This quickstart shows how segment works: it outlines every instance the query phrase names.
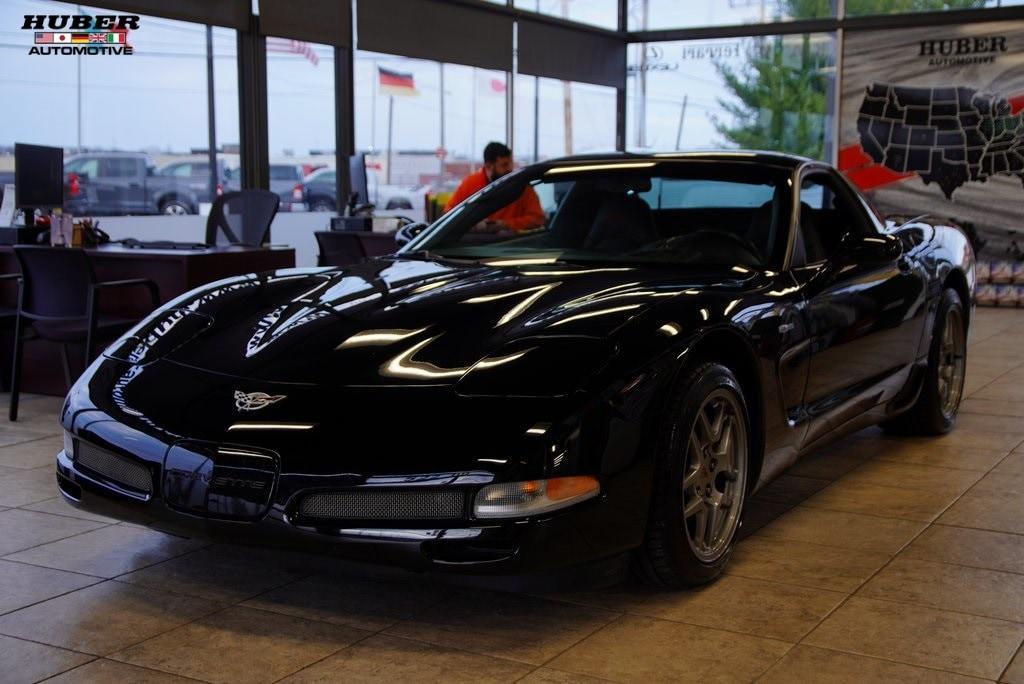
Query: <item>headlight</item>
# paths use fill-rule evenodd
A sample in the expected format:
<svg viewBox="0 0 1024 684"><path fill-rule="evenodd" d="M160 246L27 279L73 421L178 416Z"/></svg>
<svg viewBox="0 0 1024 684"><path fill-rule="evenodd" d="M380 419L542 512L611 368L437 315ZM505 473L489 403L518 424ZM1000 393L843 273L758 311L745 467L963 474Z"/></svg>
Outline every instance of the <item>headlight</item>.
<svg viewBox="0 0 1024 684"><path fill-rule="evenodd" d="M72 434L65 430L63 433L63 448L65 453L69 459L74 459L74 439Z"/></svg>
<svg viewBox="0 0 1024 684"><path fill-rule="evenodd" d="M509 518L530 516L557 510L594 497L599 494L600 486L596 478L589 476L573 476L541 480L536 480L488 485L480 490L476 496L474 504L474 515L478 518Z"/></svg>

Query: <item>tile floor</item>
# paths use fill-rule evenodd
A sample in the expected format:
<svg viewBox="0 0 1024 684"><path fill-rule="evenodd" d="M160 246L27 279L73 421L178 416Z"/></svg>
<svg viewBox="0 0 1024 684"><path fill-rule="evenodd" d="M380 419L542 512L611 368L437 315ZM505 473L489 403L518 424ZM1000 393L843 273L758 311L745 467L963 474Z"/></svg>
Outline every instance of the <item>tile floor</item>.
<svg viewBox="0 0 1024 684"><path fill-rule="evenodd" d="M896 439L868 429L798 464L754 499L729 572L715 584L689 593L656 593L634 586L547 596L518 595L428 583L416 578L374 581L340 572L315 558L264 550L204 544L78 512L56 498L52 460L61 443L54 421L59 399L26 397L18 424L0 423L0 682L64 681L69 682L287 682L380 680L477 681L952 681L983 680L1024 683L1024 311L979 310L971 341L966 396L957 431L938 439Z"/></svg>

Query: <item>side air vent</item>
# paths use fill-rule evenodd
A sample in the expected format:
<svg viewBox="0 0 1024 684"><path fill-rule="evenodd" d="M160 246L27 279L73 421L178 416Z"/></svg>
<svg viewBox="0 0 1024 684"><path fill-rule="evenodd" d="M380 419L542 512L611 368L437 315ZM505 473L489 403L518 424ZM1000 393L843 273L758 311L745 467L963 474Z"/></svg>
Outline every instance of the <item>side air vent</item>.
<svg viewBox="0 0 1024 684"><path fill-rule="evenodd" d="M94 472L120 485L142 492L151 493L153 488L152 475L149 468L128 458L96 447L81 440L78 440L75 460L76 464Z"/></svg>
<svg viewBox="0 0 1024 684"><path fill-rule="evenodd" d="M465 502L465 492L458 490L415 490L378 489L315 493L305 496L299 505L299 517L308 520L350 520L365 521L378 520L389 521L412 520L455 520L463 517Z"/></svg>

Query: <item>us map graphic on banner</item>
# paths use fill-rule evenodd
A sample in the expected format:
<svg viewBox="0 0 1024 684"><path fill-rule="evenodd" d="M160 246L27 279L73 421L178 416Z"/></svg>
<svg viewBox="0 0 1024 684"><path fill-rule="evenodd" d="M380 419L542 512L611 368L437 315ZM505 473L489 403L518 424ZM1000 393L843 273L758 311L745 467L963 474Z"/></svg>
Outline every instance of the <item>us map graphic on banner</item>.
<svg viewBox="0 0 1024 684"><path fill-rule="evenodd" d="M987 243L985 254L1003 256L1012 239L1024 245L1024 22L988 22L979 24L847 33L844 49L839 168L870 197L882 213L923 214L973 223Z"/></svg>

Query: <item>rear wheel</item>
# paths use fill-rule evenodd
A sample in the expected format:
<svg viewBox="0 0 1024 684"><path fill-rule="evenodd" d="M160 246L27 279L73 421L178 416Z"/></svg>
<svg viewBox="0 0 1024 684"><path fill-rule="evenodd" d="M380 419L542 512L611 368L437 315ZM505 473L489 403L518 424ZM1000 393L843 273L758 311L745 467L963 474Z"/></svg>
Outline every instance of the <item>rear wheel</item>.
<svg viewBox="0 0 1024 684"><path fill-rule="evenodd" d="M943 293L937 313L927 369L919 397L911 409L884 424L886 431L896 434L938 435L946 433L954 427L963 391L966 366L966 342L967 330L963 307L960 297L954 289L948 288Z"/></svg>
<svg viewBox="0 0 1024 684"><path fill-rule="evenodd" d="M638 552L638 566L643 579L658 586L676 588L697 585L713 580L721 573L732 552L746 494L749 459L749 420L743 393L734 375L728 368L716 363L705 363L689 370L680 380L669 403L669 410L661 428L651 510L644 542Z"/></svg>
<svg viewBox="0 0 1024 684"><path fill-rule="evenodd" d="M188 204L181 200L175 199L170 199L163 202L160 208L162 214L167 215L186 215L191 213L191 210Z"/></svg>

